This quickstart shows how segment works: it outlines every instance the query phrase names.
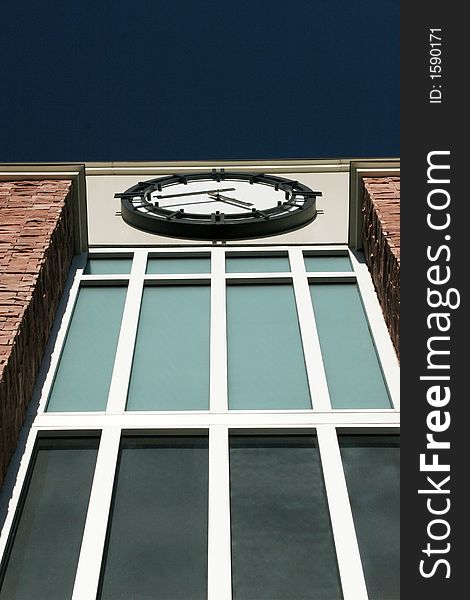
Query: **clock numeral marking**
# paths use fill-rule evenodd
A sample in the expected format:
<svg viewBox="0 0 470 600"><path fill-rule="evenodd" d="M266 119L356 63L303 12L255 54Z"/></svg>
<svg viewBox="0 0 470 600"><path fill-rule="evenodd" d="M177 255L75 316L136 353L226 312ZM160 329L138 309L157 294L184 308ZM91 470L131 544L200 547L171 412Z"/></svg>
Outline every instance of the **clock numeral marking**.
<svg viewBox="0 0 470 600"><path fill-rule="evenodd" d="M258 209L254 208L252 210L252 215L253 213L255 217L262 217L267 220L269 220L271 216Z"/></svg>
<svg viewBox="0 0 470 600"><path fill-rule="evenodd" d="M179 211L175 211L166 216L167 221L168 220L172 220L176 218L180 218L184 216L184 210L182 209L177 210Z"/></svg>
<svg viewBox="0 0 470 600"><path fill-rule="evenodd" d="M223 212L217 211L215 213L211 213L211 222L214 223L223 223L225 219L225 215Z"/></svg>

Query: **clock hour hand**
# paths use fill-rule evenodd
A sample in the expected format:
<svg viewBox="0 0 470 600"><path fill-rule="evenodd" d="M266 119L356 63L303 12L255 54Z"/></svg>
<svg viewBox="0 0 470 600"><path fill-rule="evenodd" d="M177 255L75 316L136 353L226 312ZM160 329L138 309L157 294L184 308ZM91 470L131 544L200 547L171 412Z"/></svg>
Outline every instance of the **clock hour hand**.
<svg viewBox="0 0 470 600"><path fill-rule="evenodd" d="M221 189L205 190L189 192L175 194L157 195L154 197L158 199L167 198L172 198L188 196L207 194L223 192L228 191L233 191L237 188L225 188Z"/></svg>
<svg viewBox="0 0 470 600"><path fill-rule="evenodd" d="M166 205L161 205L158 207L162 208L166 208L184 206L203 204L205 204L215 202L215 200L204 200L204 201L184 202L179 202L174 204Z"/></svg>
<svg viewBox="0 0 470 600"><path fill-rule="evenodd" d="M253 206L253 204L248 202L243 201L233 198L222 195L218 193L216 194L209 194L209 197L216 201L219 201L236 206L240 208L245 208Z"/></svg>

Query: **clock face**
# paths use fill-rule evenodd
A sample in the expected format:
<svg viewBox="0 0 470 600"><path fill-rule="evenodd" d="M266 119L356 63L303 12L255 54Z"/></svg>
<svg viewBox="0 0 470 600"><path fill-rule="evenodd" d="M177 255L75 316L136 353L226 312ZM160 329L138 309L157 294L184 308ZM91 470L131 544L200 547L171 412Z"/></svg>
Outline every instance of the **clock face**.
<svg viewBox="0 0 470 600"><path fill-rule="evenodd" d="M195 181L190 184L191 192L188 188L188 184L177 183L164 188L161 193L152 191L151 198L153 202L158 202L160 207L175 210L181 209L189 213L194 212L209 215L218 211L227 215L250 212L254 209L265 210L277 206L278 202L284 202L285 196L283 191L266 185L253 185L245 181L233 181L227 180L219 183L210 181Z"/></svg>
<svg viewBox="0 0 470 600"><path fill-rule="evenodd" d="M313 220L316 215L316 197L322 195L299 182L269 175L220 171L170 176L139 183L125 192L115 195L121 198L122 217L130 225L149 232L192 239L225 240L267 236L297 228Z"/></svg>

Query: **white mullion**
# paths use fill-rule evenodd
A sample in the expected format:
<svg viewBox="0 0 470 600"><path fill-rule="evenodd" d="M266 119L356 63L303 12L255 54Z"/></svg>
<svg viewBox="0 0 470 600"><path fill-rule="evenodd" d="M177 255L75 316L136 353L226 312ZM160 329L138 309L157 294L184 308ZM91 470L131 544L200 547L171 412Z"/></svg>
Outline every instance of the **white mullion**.
<svg viewBox="0 0 470 600"><path fill-rule="evenodd" d="M209 486L208 541L208 600L231 600L232 595L231 576L231 547L230 504L229 457L228 427L224 425L215 425L209 429Z"/></svg>
<svg viewBox="0 0 470 600"><path fill-rule="evenodd" d="M56 430L65 429L100 429L107 425L131 429L138 428L146 429L173 428L204 428L214 425L225 425L231 427L313 427L318 424L336 424L343 427L354 426L354 427L399 426L399 415L395 410L385 409L373 411L363 411L359 410L314 412L310 410L300 411L231 411L224 413L210 413L206 411L173 413L164 411L154 412L133 411L122 414L84 413L47 413L36 418L35 427L42 429Z"/></svg>
<svg viewBox="0 0 470 600"><path fill-rule="evenodd" d="M289 257L293 278L293 283L304 353L306 367L311 397L314 410L323 411L331 410L331 405L316 324L302 252L301 248L290 248Z"/></svg>
<svg viewBox="0 0 470 600"><path fill-rule="evenodd" d="M129 279L129 275L125 274L98 274L92 275L82 274L82 282L88 282L92 284L94 283L101 284L105 283L106 284L112 283L121 284L127 284Z"/></svg>
<svg viewBox="0 0 470 600"><path fill-rule="evenodd" d="M268 280L264 282L275 283L289 282L292 278L292 274L289 272L270 272L266 272L258 273L255 272L251 273L247 272L233 273L227 273L226 276L227 280L238 282L247 282L253 280Z"/></svg>
<svg viewBox="0 0 470 600"><path fill-rule="evenodd" d="M330 282L356 282L356 275L352 272L325 272L316 272L308 271L307 274L308 279L317 282L329 281Z"/></svg>
<svg viewBox="0 0 470 600"><path fill-rule="evenodd" d="M45 411L50 392L58 366L78 296L80 288L80 283L83 272L86 265L86 254L82 254L73 260L71 266L62 297L58 306L57 315L63 314L59 323L56 316L44 355L46 358L53 344L53 349L51 355L50 364L45 364L47 359L42 361L38 377L40 379L45 368L48 369L42 390L39 402L38 413L40 414ZM30 407L33 408L32 402Z"/></svg>
<svg viewBox="0 0 470 600"><path fill-rule="evenodd" d="M153 281L157 282L174 284L175 282L179 282L183 284L194 283L209 283L209 277L207 273L201 273L199 274L156 274L146 275L145 280L150 282Z"/></svg>
<svg viewBox="0 0 470 600"><path fill-rule="evenodd" d="M140 249L135 252L127 292L113 370L107 405L106 414L121 413L125 411L129 381L130 377L140 311L147 260L147 251Z"/></svg>
<svg viewBox="0 0 470 600"><path fill-rule="evenodd" d="M368 596L366 586L353 519L340 452L339 445L334 425L318 425L317 430L317 436L330 514L343 593L344 600L368 600Z"/></svg>
<svg viewBox="0 0 470 600"><path fill-rule="evenodd" d="M400 410L400 381L399 364L382 311L367 265L365 263L361 264L352 252L350 256L357 278L357 282L370 329L388 387L393 405L396 410Z"/></svg>
<svg viewBox="0 0 470 600"><path fill-rule="evenodd" d="M86 519L74 585L72 600L96 600L103 554L104 550L109 513L112 497L116 466L118 457L121 432L120 428L106 427L102 431Z"/></svg>
<svg viewBox="0 0 470 600"><path fill-rule="evenodd" d="M227 377L227 349L226 326L226 294L225 271L225 258L224 249L212 249L211 260L211 305L210 310L211 314L210 333L210 410L214 412L226 412L228 408Z"/></svg>

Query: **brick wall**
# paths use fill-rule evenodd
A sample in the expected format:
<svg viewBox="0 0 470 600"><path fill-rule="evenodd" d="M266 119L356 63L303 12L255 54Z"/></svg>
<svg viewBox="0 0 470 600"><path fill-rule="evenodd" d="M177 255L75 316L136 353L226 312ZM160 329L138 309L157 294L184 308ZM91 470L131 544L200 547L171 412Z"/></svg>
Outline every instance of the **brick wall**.
<svg viewBox="0 0 470 600"><path fill-rule="evenodd" d="M0 182L0 486L11 457L16 447L18 437L32 393L41 360L54 318L74 251L72 202L70 192L72 184L70 180L44 180L40 181L26 181Z"/></svg>
<svg viewBox="0 0 470 600"><path fill-rule="evenodd" d="M371 177L363 179L364 190L363 201L363 249L382 308L387 325L398 356L399 352L400 291L400 177Z"/></svg>

